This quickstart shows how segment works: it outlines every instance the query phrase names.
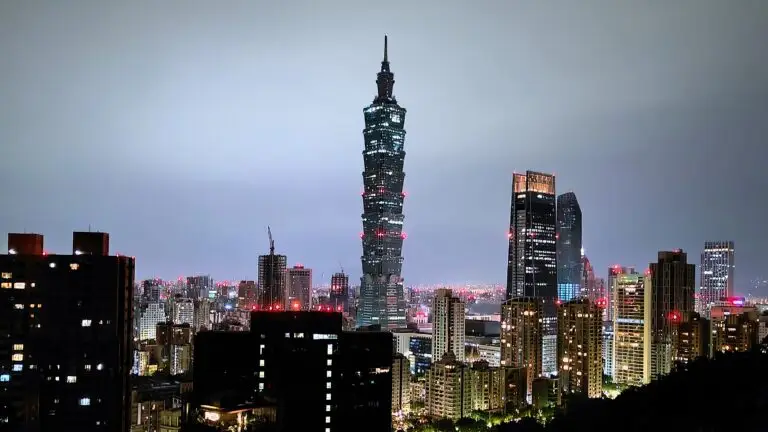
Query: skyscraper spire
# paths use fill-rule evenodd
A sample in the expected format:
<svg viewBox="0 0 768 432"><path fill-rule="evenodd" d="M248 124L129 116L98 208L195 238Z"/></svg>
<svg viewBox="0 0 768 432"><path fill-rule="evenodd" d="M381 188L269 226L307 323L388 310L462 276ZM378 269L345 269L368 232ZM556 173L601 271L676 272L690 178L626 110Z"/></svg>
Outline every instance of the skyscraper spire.
<svg viewBox="0 0 768 432"><path fill-rule="evenodd" d="M376 81L378 89L378 93L374 103L397 103L393 97L394 75L390 70L390 65L388 59L388 38L385 34L384 43L384 56L381 65L381 70L377 75L377 79Z"/></svg>
<svg viewBox="0 0 768 432"><path fill-rule="evenodd" d="M385 33L384 40L384 52L383 63L388 63L388 37Z"/></svg>

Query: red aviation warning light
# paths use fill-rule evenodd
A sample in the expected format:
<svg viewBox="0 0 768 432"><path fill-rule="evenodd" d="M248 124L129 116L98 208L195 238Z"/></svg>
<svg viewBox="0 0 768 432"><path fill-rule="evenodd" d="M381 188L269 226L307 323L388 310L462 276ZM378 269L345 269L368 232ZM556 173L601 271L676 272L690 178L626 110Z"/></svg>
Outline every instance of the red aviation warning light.
<svg viewBox="0 0 768 432"><path fill-rule="evenodd" d="M294 310L298 310L300 309L300 305L299 302L296 301L292 303L292 309Z"/></svg>
<svg viewBox="0 0 768 432"><path fill-rule="evenodd" d="M401 232L401 239L407 239L407 235L404 231L402 234Z"/></svg>
<svg viewBox="0 0 768 432"><path fill-rule="evenodd" d="M681 320L681 316L680 312L676 311L673 311L668 314L668 319L673 323L679 323Z"/></svg>
<svg viewBox="0 0 768 432"><path fill-rule="evenodd" d="M378 238L384 237L384 233L385 234L383 230L377 230L376 234Z"/></svg>
<svg viewBox="0 0 768 432"><path fill-rule="evenodd" d="M363 239L365 238L365 234L364 232L360 232L359 235L360 238Z"/></svg>
<svg viewBox="0 0 768 432"><path fill-rule="evenodd" d="M507 235L507 237L510 241L514 236L512 232L508 232Z"/></svg>
<svg viewBox="0 0 768 432"><path fill-rule="evenodd" d="M557 299L555 303L557 304L555 305L561 305L562 303L563 302L559 299Z"/></svg>
<svg viewBox="0 0 768 432"><path fill-rule="evenodd" d="M340 305L338 305L336 309L338 311L342 311L342 306Z"/></svg>
<svg viewBox="0 0 768 432"><path fill-rule="evenodd" d="M596 299L595 304L600 308L606 308L607 306L607 299L603 297Z"/></svg>
<svg viewBox="0 0 768 432"><path fill-rule="evenodd" d="M401 195L403 198L407 197L407 193L408 192L404 191L400 193L402 194Z"/></svg>

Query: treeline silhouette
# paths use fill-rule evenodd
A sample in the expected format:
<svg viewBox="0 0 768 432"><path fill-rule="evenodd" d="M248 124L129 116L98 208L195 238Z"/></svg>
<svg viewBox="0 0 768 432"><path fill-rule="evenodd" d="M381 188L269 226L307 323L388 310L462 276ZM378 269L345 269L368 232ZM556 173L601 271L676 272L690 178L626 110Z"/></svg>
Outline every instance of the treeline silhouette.
<svg viewBox="0 0 768 432"><path fill-rule="evenodd" d="M604 399L567 398L564 406L545 427L530 419L501 425L496 429L500 432L522 432L599 431L616 430L622 432L647 431L705 432L734 431L768 431L768 354L755 352L723 354L711 359L702 358L685 365L678 365L672 373L648 385L627 390L614 400Z"/></svg>

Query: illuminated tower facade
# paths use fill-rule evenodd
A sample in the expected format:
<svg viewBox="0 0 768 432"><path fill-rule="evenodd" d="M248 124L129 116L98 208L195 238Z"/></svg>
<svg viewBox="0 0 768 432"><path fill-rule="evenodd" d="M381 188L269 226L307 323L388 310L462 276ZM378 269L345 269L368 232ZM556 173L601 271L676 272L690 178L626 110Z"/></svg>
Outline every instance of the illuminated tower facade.
<svg viewBox="0 0 768 432"><path fill-rule="evenodd" d="M524 174L514 174L509 236L507 288L507 298L522 297L531 297L539 299L542 303L542 355L543 373L547 375L556 373L557 369L557 316L556 312L557 286L556 214L555 176L549 174L528 171Z"/></svg>
<svg viewBox="0 0 768 432"><path fill-rule="evenodd" d="M599 398L602 394L603 366L603 330L602 309L585 298L579 298L558 305L558 359L562 390L567 393L580 393L592 398Z"/></svg>
<svg viewBox="0 0 768 432"><path fill-rule="evenodd" d="M405 133L404 124L406 110L399 105L393 95L394 75L390 70L387 51L387 39L385 35L384 56L376 82L379 91L372 104L364 109L365 128L363 132L365 145L363 152L364 166L363 178L364 188L362 194L364 211L362 215L362 273L357 325L364 326L379 324L383 330L406 327L406 310L401 273L403 260L402 255L403 240L407 237L403 231L404 172L403 167L405 155L404 146Z"/></svg>
<svg viewBox="0 0 768 432"><path fill-rule="evenodd" d="M701 256L700 281L700 287L696 302L696 309L701 315L708 316L709 308L723 298L734 297L734 241L722 241L720 242L705 242L704 250Z"/></svg>
<svg viewBox="0 0 768 432"><path fill-rule="evenodd" d="M572 192L568 192L557 197L557 239L556 243L557 255L557 275L558 297L561 301L566 302L581 295L582 261L582 213L576 195Z"/></svg>
<svg viewBox="0 0 768 432"><path fill-rule="evenodd" d="M525 368L526 397L530 397L532 392L532 384L535 379L540 377L542 373L541 341L542 323L542 304L539 299L530 297L508 299L502 305L501 309L500 340L501 344L500 361L501 366L515 368Z"/></svg>
<svg viewBox="0 0 768 432"><path fill-rule="evenodd" d="M650 272L644 275L639 274L632 268L616 266L617 271L609 280L612 285L611 290L613 297L614 318L613 325L614 334L612 359L613 381L618 384L633 386L641 386L650 382L651 362L651 291Z"/></svg>

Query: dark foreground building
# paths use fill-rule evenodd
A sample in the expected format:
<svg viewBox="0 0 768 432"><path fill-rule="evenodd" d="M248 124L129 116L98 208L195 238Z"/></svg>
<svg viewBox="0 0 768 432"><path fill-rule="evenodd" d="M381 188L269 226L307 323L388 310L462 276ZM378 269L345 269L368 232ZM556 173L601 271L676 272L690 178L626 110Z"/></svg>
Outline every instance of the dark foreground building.
<svg viewBox="0 0 768 432"><path fill-rule="evenodd" d="M133 257L109 256L109 237L107 233L75 232L73 238L73 251L71 255L51 255L44 252L42 234L8 234L8 254L0 256L0 430L23 431L127 431L130 417L131 389L128 381L131 367L132 309L131 305L135 263Z"/></svg>
<svg viewBox="0 0 768 432"><path fill-rule="evenodd" d="M341 313L307 312L252 312L250 332L202 332L197 335L194 369L194 403L200 412L199 417L205 418L212 407L233 406L261 401L272 404L276 409L276 431L310 430L333 431L357 430L362 424L367 431L391 431L391 381L392 335L385 332L343 332Z"/></svg>

